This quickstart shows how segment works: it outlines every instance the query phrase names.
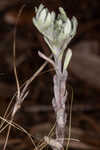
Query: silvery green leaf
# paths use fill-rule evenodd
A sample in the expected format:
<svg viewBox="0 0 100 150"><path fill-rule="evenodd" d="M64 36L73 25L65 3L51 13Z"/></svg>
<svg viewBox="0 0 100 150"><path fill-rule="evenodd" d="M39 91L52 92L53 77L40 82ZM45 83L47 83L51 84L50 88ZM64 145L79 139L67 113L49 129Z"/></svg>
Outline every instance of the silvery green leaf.
<svg viewBox="0 0 100 150"><path fill-rule="evenodd" d="M60 15L63 21L66 20L67 20L67 16L63 8L61 7L59 7L59 9Z"/></svg>
<svg viewBox="0 0 100 150"><path fill-rule="evenodd" d="M38 10L36 6L35 10L36 14L36 18L37 20L39 16L44 7L43 3L42 5L41 3L39 7Z"/></svg>
<svg viewBox="0 0 100 150"><path fill-rule="evenodd" d="M44 24L44 23L46 16L46 9L43 9L40 14L38 18L39 25L40 24Z"/></svg>
<svg viewBox="0 0 100 150"><path fill-rule="evenodd" d="M78 22L76 18L77 17L73 17L71 20L72 24L72 29L71 34L72 38L75 36L78 24Z"/></svg>
<svg viewBox="0 0 100 150"><path fill-rule="evenodd" d="M35 8L35 13L37 13L37 9L38 10L36 6Z"/></svg>
<svg viewBox="0 0 100 150"><path fill-rule="evenodd" d="M72 56L72 52L71 49L68 49L67 53L66 54L63 67L63 71L67 69L69 63Z"/></svg>
<svg viewBox="0 0 100 150"><path fill-rule="evenodd" d="M64 32L65 36L69 35L71 31L71 26L72 28L71 23L71 22L68 17L66 21L64 24Z"/></svg>
<svg viewBox="0 0 100 150"><path fill-rule="evenodd" d="M56 16L54 11L52 11L51 14L51 22L52 24L55 20L55 16Z"/></svg>
<svg viewBox="0 0 100 150"><path fill-rule="evenodd" d="M51 15L48 11L47 17L45 19L45 23L44 21L45 27L46 29L51 23L51 18L52 20Z"/></svg>

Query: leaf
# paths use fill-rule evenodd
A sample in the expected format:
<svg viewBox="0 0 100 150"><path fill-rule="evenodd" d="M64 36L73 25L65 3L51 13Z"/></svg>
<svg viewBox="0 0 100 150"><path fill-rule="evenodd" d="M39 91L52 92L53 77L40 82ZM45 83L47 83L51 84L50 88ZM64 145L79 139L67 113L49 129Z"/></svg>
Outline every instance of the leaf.
<svg viewBox="0 0 100 150"><path fill-rule="evenodd" d="M72 56L72 52L71 49L68 49L67 53L66 54L64 63L63 67L63 71L67 69L68 66Z"/></svg>

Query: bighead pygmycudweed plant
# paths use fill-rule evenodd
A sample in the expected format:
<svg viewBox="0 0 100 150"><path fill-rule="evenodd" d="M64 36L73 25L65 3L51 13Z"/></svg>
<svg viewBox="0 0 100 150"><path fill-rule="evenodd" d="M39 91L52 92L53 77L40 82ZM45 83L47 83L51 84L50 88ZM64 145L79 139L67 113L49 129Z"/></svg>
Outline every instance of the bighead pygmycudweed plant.
<svg viewBox="0 0 100 150"><path fill-rule="evenodd" d="M52 103L54 110L56 114L56 139L51 139L47 137L44 138L47 143L48 144L55 150L61 150L64 146L64 139L65 127L67 119L67 115L65 109L65 105L67 98L66 82L68 75L67 68L71 58L72 54L72 53L71 49L68 49L64 58L64 64L62 60L63 58L63 54L65 53L65 49L66 49L69 43L75 35L76 34L77 24L77 19L74 17L70 20L67 16L63 8L61 7L59 7L59 12L58 16L56 16L54 11L50 12L49 11L47 8L46 9L42 3L39 7L40 8L35 8L36 16L37 17L33 17L33 23L43 36L45 41L49 47L52 53L54 59L51 59L44 55L43 53L39 52L39 56L46 60L53 65L53 66L55 70L55 74L53 78L54 88L54 98L52 99Z"/></svg>

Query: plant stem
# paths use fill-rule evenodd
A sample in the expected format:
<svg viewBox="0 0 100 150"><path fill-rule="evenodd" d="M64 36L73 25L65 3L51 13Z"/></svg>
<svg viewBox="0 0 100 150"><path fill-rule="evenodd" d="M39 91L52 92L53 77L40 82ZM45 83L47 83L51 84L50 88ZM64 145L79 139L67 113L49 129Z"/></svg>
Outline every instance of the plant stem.
<svg viewBox="0 0 100 150"><path fill-rule="evenodd" d="M56 141L60 143L59 144L63 145L62 146L63 149L64 140L65 128L67 117L67 115L65 111L65 104L67 96L66 84L67 76L67 71L64 72L64 74L61 70L61 64L60 59L57 63L57 61L55 61L57 69L56 68L56 73L53 78L54 88L54 97L52 101L53 107L55 111L56 115ZM56 150L60 150L62 148L60 147L61 148L56 148Z"/></svg>

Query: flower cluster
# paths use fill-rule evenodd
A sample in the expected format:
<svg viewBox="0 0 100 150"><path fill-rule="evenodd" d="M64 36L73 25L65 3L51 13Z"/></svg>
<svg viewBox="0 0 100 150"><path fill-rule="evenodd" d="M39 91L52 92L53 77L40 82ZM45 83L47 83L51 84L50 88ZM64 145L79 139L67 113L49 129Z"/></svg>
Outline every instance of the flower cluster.
<svg viewBox="0 0 100 150"><path fill-rule="evenodd" d="M47 8L45 8L43 4L40 4L39 8L35 8L36 16L37 17L33 17L33 23L42 34L43 34L44 38L44 39L50 48L55 58L56 57L57 57L61 59L63 55L65 49L69 43L76 33L77 25L77 19L74 17L70 20L67 16L63 8L61 7L59 7L59 11L60 13L56 16L54 11L50 12L49 11ZM69 58L71 58L72 53L70 49L66 55ZM68 64L69 63L67 58L65 58L65 67L64 67L65 69ZM70 59L69 60L70 62Z"/></svg>
<svg viewBox="0 0 100 150"><path fill-rule="evenodd" d="M53 11L50 13L48 9L43 6L45 5L41 4L38 9L36 7L35 9L36 15L35 19L33 16L33 22L34 24L43 35L44 35L45 39L49 45L54 54L55 54L57 50L54 49L56 48L58 49L62 48L63 45L66 40L69 42L72 39L76 32L77 25L77 21L75 17L74 17L70 20L67 16L65 12L60 6L59 11L60 12L56 18L56 16L54 11ZM55 48L54 47L55 44Z"/></svg>

